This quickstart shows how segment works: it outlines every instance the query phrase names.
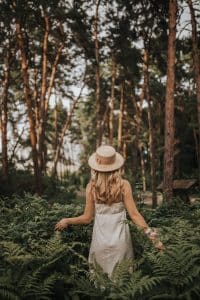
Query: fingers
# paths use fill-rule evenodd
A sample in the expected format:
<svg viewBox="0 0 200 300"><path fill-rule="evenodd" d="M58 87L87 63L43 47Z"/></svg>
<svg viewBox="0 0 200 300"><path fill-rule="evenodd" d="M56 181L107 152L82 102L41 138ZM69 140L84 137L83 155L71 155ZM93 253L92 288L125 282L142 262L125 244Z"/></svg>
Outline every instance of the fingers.
<svg viewBox="0 0 200 300"><path fill-rule="evenodd" d="M55 230L62 230L63 228L58 222L55 226Z"/></svg>
<svg viewBox="0 0 200 300"><path fill-rule="evenodd" d="M161 251L165 249L165 248L162 242L160 241L158 241L155 245L155 246L158 250L162 250Z"/></svg>
<svg viewBox="0 0 200 300"><path fill-rule="evenodd" d="M62 227L58 222L55 226L55 230L62 230Z"/></svg>
<svg viewBox="0 0 200 300"><path fill-rule="evenodd" d="M166 248L162 247L159 247L157 249L160 251L162 251Z"/></svg>
<svg viewBox="0 0 200 300"><path fill-rule="evenodd" d="M156 248L161 251L165 250L165 246L163 245L159 247Z"/></svg>
<svg viewBox="0 0 200 300"><path fill-rule="evenodd" d="M55 226L55 230L62 230L66 228L68 224L67 223L65 219L63 219L59 221Z"/></svg>

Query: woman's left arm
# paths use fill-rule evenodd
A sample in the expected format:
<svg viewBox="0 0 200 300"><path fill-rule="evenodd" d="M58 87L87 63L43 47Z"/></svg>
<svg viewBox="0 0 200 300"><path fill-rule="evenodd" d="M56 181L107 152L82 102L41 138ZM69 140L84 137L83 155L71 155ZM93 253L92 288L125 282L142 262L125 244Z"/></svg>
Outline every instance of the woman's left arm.
<svg viewBox="0 0 200 300"><path fill-rule="evenodd" d="M93 219L94 215L94 202L91 191L91 184L90 181L87 185L86 190L86 203L85 207L84 212L83 214L77 217L68 218L64 218L59 221L55 226L55 230L64 230L62 229L67 228L68 225L89 224Z"/></svg>
<svg viewBox="0 0 200 300"><path fill-rule="evenodd" d="M149 227L144 218L140 213L137 208L134 200L132 195L132 191L130 183L126 180L124 180L124 200L125 206L131 219L133 222L134 223L142 229L144 230L144 232L155 245L155 247L159 249L160 250L164 250L165 247L164 246L161 241L158 241L157 238L157 233L154 231L153 231L151 227Z"/></svg>

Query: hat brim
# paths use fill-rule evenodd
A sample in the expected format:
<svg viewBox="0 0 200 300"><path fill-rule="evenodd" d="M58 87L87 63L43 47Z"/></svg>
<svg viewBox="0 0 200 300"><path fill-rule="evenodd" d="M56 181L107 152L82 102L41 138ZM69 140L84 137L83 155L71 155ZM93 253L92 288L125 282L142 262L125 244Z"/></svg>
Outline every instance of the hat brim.
<svg viewBox="0 0 200 300"><path fill-rule="evenodd" d="M124 162L124 157L123 159L122 155L117 152L116 153L116 158L114 163L112 164L101 164L97 163L96 158L96 153L94 153L89 157L88 162L89 166L93 169L100 172L110 172L119 169L123 166Z"/></svg>

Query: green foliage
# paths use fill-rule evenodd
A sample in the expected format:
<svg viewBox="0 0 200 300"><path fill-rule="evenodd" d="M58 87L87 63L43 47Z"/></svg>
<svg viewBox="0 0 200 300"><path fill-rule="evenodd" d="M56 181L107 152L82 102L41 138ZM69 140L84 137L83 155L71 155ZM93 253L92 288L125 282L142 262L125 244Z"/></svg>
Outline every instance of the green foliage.
<svg viewBox="0 0 200 300"><path fill-rule="evenodd" d="M81 213L82 209L80 205L72 205L68 204L64 205L58 203L50 204L44 199L27 194L24 198L17 197L1 199L1 213L3 217L1 218L0 243L0 253L1 274L0 278L1 286L0 291L2 299L53 299L61 295L59 299L64 299L64 295L68 295L73 288L74 284L74 272L78 273L87 269L87 261L86 257L88 252L89 238L91 234L91 226L86 226L80 230L80 227L72 227L65 233L54 232L54 225L62 217Z"/></svg>
<svg viewBox="0 0 200 300"><path fill-rule="evenodd" d="M79 289L78 291L92 298L95 294L96 299L135 299L139 300L156 299L199 299L200 292L199 283L200 270L199 261L200 250L188 243L180 242L167 248L164 253L160 253L150 250L144 250L141 257L133 262L123 262L115 268L112 278L110 279L102 273L101 269L97 267L93 280L85 282L83 279L79 281ZM127 272L133 266L133 272Z"/></svg>
<svg viewBox="0 0 200 300"><path fill-rule="evenodd" d="M43 193L43 197L46 197L50 203L57 201L56 198L59 198L59 202L66 203L71 203L74 198L76 194L77 186L79 183L76 174L66 177L61 181L59 179L48 176L43 177L42 184ZM33 185L34 180L33 175L30 171L24 170L18 170L14 168L10 172L8 180L4 180L0 176L0 195L6 196L10 196L16 194L22 197L24 196L24 193L28 193L33 194L34 192L34 183Z"/></svg>
<svg viewBox="0 0 200 300"><path fill-rule="evenodd" d="M17 180L9 180L5 182L0 182L0 190L7 195L21 191L33 192L33 178L24 172L18 172L12 173L11 166L24 168L33 171L32 155L30 144L28 120L23 88L23 77L21 71L20 54L15 25L16 19L20 20L24 41L24 48L28 63L28 67L31 103L34 114L36 134L38 137L40 125L44 123L45 132L43 153L47 171L49 172L55 157L55 151L67 120L69 120L69 125L65 135L59 159L59 163L64 166L71 165L77 158L70 154L67 148L69 141L79 144L81 153L80 162L81 166L80 175L82 187L88 180L88 173L87 158L96 148L96 126L98 105L100 104L99 116L102 124L103 138L103 143L108 143L110 130L109 120L110 116L110 102L112 92L114 97L113 134L113 147L118 145L118 134L120 90L123 85L124 105L122 139L126 153L125 173L137 181L141 181L140 155L143 154L147 187L150 187L151 177L150 167L151 163L149 141L148 104L144 101L140 122L137 115L137 108L142 98L142 84L144 75L143 60L143 42L149 50L149 88L152 110L152 117L156 154L156 185L163 179L164 121L165 83L167 60L168 7L169 1L160 1L158 6L157 1L114 1L99 1L98 32L97 36L98 40L100 77L100 102L97 104L97 95L95 42L94 21L97 2L80 0L72 1L62 1L58 0L16 1L14 6L11 1L1 0L0 5L1 22L0 26L1 54L0 60L2 88L2 98L4 94L6 62L7 54L12 55L9 63L10 75L7 100L8 108L8 136L7 140L9 169L10 175L13 179L17 176ZM198 177L197 162L198 153L197 148L198 132L196 99L193 64L191 35L185 27L181 18L177 33L176 50L175 137L174 173L176 178ZM47 89L45 97L49 104L45 113L46 118L42 120L41 107L42 85L46 82ZM44 14L49 18L48 39L46 53L47 62L45 64L43 49L45 33L45 25ZM71 116L70 112L79 90L85 84L83 91ZM179 12L185 14L186 5L179 1ZM44 193L48 196L56 190L48 186ZM53 73L55 77L53 81L51 95L48 95ZM113 72L114 60L116 64L115 77ZM62 44L63 50L59 57L59 49ZM196 14L197 25L199 20L199 14ZM0 152L0 159L4 159ZM48 179L44 178L44 185ZM56 64L57 54L59 59Z"/></svg>
<svg viewBox="0 0 200 300"><path fill-rule="evenodd" d="M106 275L97 263L90 272L87 259L92 231L92 225L78 226L72 226L62 232L54 232L54 225L61 217L79 215L83 209L82 205L76 204L49 203L46 199L26 194L24 198L17 196L10 198L2 198L0 204L1 209L0 232L0 296L2 300L13 299L25 300L30 299L111 299L132 299L136 300L171 299L193 300L199 299L200 293L199 281L200 273L200 207L198 202L190 206L163 205L153 210L142 206L141 211L150 224L158 229L160 237L166 248L162 253L156 250L144 234L134 225L129 220L133 243L134 253L134 261L128 260L116 265L111 278Z"/></svg>

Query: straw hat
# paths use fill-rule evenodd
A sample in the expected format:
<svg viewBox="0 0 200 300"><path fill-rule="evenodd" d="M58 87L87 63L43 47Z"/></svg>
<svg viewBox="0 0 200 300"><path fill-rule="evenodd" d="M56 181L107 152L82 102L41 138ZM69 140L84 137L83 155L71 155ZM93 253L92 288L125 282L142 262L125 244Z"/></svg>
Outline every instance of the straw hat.
<svg viewBox="0 0 200 300"><path fill-rule="evenodd" d="M89 158L88 163L91 168L97 171L104 172L108 172L116 170L120 168L124 163L124 158L111 146L107 145L103 145L99 147L98 147L95 153L92 154Z"/></svg>

